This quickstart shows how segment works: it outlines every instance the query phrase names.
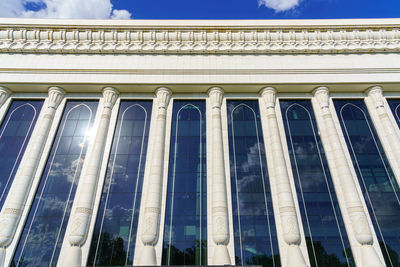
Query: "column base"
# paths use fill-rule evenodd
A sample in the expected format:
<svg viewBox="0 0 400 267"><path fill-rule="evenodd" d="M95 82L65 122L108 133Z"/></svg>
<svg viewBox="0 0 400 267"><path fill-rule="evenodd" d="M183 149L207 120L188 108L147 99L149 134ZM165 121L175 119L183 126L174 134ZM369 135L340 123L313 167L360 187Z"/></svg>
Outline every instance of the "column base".
<svg viewBox="0 0 400 267"><path fill-rule="evenodd" d="M361 248L361 258L362 266L365 267L383 267L386 265L382 264L382 263L377 254L375 250L372 246L373 245L362 245Z"/></svg>
<svg viewBox="0 0 400 267"><path fill-rule="evenodd" d="M77 246L71 246L70 248L69 246L67 253L66 253L64 258L61 263L61 267L81 267L82 265L82 251L81 247Z"/></svg>
<svg viewBox="0 0 400 267"><path fill-rule="evenodd" d="M139 266L155 266L157 265L156 252L154 246L150 245L145 245L141 251L140 260Z"/></svg>
<svg viewBox="0 0 400 267"><path fill-rule="evenodd" d="M286 266L289 267L308 267L308 265L306 263L302 253L299 246L297 245L289 245L287 252L286 258L288 259L287 262Z"/></svg>
<svg viewBox="0 0 400 267"><path fill-rule="evenodd" d="M231 265L231 263L229 253L226 245L216 245L214 249L213 261L213 265Z"/></svg>

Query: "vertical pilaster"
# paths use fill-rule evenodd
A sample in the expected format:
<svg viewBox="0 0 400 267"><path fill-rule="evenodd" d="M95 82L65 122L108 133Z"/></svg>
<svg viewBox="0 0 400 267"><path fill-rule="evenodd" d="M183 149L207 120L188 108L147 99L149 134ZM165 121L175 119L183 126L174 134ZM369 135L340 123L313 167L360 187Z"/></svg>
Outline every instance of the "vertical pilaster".
<svg viewBox="0 0 400 267"><path fill-rule="evenodd" d="M157 261L155 249L154 247L158 240L159 234L161 204L164 163L165 145L166 127L166 120L167 110L172 92L167 88L163 87L157 89L155 93L157 98L157 103L158 107L154 140L152 151L151 166L148 185L147 186L147 194L144 212L144 224L141 239L144 246L142 252L140 265L147 266L153 266L157 265Z"/></svg>
<svg viewBox="0 0 400 267"><path fill-rule="evenodd" d="M1 211L0 216L0 266L4 266L5 255L7 246L11 243L14 237L16 229L20 220L24 206L42 154L53 120L57 108L61 102L65 93L61 88L55 87L49 87L47 106L44 115L35 127L35 135L32 135L31 139L18 169L4 205ZM0 92L0 98L3 99L3 97Z"/></svg>
<svg viewBox="0 0 400 267"><path fill-rule="evenodd" d="M211 209L212 213L213 231L213 240L216 244L214 252L212 265L230 265L231 263L227 245L229 241L229 223L227 203L227 196L225 170L224 158L223 141L221 115L221 107L224 91L218 87L212 87L208 92L212 109L212 140L212 172L211 177L212 183L212 205Z"/></svg>
<svg viewBox="0 0 400 267"><path fill-rule="evenodd" d="M373 238L371 229L367 219L367 216L358 193L351 169L352 168L346 159L345 152L341 144L339 135L336 128L329 106L329 89L326 87L319 87L312 91L319 105L320 109L314 112L320 112L324 126L320 130L322 135L326 136L329 143L323 145L332 148L325 153L333 153L329 156L334 160L336 166L338 179L345 203L345 209L350 219L353 232L357 241L360 245L361 259L362 266L384 266L381 262L376 251L373 247Z"/></svg>
<svg viewBox="0 0 400 267"><path fill-rule="evenodd" d="M112 110L119 93L116 89L109 87L103 88L103 108L93 144L90 158L84 163L86 168L80 180L81 186L80 194L77 198L77 204L74 212L71 217L71 228L68 238L71 247L67 253L65 259L61 265L64 266L82 266L81 257L82 259L82 253L81 246L86 242L88 229L93 212L93 207L104 151Z"/></svg>
<svg viewBox="0 0 400 267"><path fill-rule="evenodd" d="M396 126L392 123L388 113L384 105L383 91L382 87L378 86L374 86L368 89L367 89L365 93L372 102L378 116L377 117L382 125L381 129L385 135L379 135L380 139L386 139L387 142L381 142L387 152L390 151L394 157L389 157L395 160L398 168L400 167L400 141L398 136L396 132ZM400 175L398 170L393 168L398 184L400 185ZM371 116L372 120L375 117Z"/></svg>
<svg viewBox="0 0 400 267"><path fill-rule="evenodd" d="M284 156L283 147L281 140L281 135L279 131L275 108L276 98L276 90L271 87L266 87L259 92L263 100L266 108L268 129L270 136L272 156L272 162L269 162L274 170L274 175L269 178L274 179L276 184L278 199L279 214L283 231L283 238L288 247L287 254L286 253L287 261L286 266L307 266L300 248L301 239L299 227L292 190L290 184L286 161Z"/></svg>
<svg viewBox="0 0 400 267"><path fill-rule="evenodd" d="M11 94L11 91L4 87L0 86L0 107L4 106L3 105Z"/></svg>

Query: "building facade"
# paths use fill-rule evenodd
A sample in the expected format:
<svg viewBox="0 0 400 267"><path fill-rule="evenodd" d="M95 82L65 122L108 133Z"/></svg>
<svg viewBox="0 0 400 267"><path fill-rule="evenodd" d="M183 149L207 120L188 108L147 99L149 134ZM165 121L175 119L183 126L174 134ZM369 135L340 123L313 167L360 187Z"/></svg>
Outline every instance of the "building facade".
<svg viewBox="0 0 400 267"><path fill-rule="evenodd" d="M243 265L284 266L400 266L400 19L371 20L237 21L103 21L0 19L0 266Z"/></svg>

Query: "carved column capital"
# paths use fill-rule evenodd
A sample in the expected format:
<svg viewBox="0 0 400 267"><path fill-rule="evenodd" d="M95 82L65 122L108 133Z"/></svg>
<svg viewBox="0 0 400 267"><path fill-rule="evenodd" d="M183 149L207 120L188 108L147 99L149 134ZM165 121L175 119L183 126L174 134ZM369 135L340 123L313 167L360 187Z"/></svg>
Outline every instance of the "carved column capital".
<svg viewBox="0 0 400 267"><path fill-rule="evenodd" d="M0 107L4 104L7 99L11 94L11 91L5 87L1 86L0 87Z"/></svg>
<svg viewBox="0 0 400 267"><path fill-rule="evenodd" d="M381 86L375 86L368 88L365 92L366 95L372 98L373 101L376 108L382 107L384 106L383 95L383 90Z"/></svg>
<svg viewBox="0 0 400 267"><path fill-rule="evenodd" d="M220 108L222 104L222 101L224 93L223 89L219 87L213 87L208 90L208 95L211 101L212 108Z"/></svg>
<svg viewBox="0 0 400 267"><path fill-rule="evenodd" d="M324 86L320 86L322 87L318 87L312 91L313 94L317 99L321 109L328 108L329 108L329 88Z"/></svg>
<svg viewBox="0 0 400 267"><path fill-rule="evenodd" d="M48 107L55 109L57 109L57 108L61 102L65 94L65 92L62 88L58 87L50 87L48 90L48 96L49 98Z"/></svg>
<svg viewBox="0 0 400 267"><path fill-rule="evenodd" d="M109 87L105 87L102 92L103 96L104 104L103 104L105 108L107 108L112 109L116 101L119 94L119 93L115 88Z"/></svg>
<svg viewBox="0 0 400 267"><path fill-rule="evenodd" d="M161 87L157 89L156 89L155 93L157 98L158 107L161 108L166 109L169 103L172 93L170 89L165 87Z"/></svg>
<svg viewBox="0 0 400 267"><path fill-rule="evenodd" d="M262 89L259 94L260 94L265 104L267 109L271 108L275 108L276 98L276 89L272 87L266 87Z"/></svg>

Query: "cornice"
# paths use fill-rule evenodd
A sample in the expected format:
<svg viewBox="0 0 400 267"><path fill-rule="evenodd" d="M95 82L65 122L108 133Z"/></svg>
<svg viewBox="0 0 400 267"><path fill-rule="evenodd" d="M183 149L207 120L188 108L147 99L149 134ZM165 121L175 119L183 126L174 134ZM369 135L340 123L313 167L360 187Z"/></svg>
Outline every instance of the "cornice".
<svg viewBox="0 0 400 267"><path fill-rule="evenodd" d="M394 52L400 51L400 20L396 19L382 20L361 20L269 21L222 21L217 25L218 21L168 21L131 21L93 21L54 21L53 25L51 20L0 20L0 52L19 53L110 53L133 54L143 53L156 54L267 54L294 53L371 53Z"/></svg>

